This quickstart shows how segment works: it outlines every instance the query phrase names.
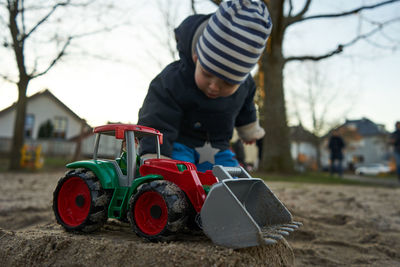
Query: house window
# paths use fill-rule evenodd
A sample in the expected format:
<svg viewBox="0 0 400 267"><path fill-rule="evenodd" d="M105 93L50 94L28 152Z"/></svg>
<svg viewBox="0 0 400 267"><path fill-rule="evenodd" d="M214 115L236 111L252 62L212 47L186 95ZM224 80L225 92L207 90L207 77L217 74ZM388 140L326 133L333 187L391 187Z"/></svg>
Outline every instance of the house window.
<svg viewBox="0 0 400 267"><path fill-rule="evenodd" d="M56 117L54 120L54 124L53 137L58 138L65 139L66 135L67 125L67 118L63 117Z"/></svg>
<svg viewBox="0 0 400 267"><path fill-rule="evenodd" d="M24 134L25 137L28 138L32 138L32 136L34 125L34 115L32 114L27 114L25 117Z"/></svg>

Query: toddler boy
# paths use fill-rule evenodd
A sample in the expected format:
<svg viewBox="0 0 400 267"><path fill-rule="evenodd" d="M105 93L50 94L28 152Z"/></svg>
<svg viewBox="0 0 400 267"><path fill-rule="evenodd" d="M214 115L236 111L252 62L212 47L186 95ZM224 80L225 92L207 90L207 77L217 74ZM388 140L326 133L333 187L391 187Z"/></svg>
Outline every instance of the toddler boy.
<svg viewBox="0 0 400 267"><path fill-rule="evenodd" d="M140 110L138 124L155 128L161 131L164 136L164 142L161 148L161 154L166 157L195 163L199 171L211 169L214 164L226 166L239 166L229 145L235 126L240 138L245 142L252 142L263 137L265 133L257 119L254 98L256 87L250 73L255 66L264 49L272 27L271 19L265 5L261 1L235 0L221 3L217 11L211 15L192 15L185 19L175 31L180 60L171 63L151 82L148 93ZM143 157L153 157L156 150L152 140L143 137L140 143L139 154Z"/></svg>

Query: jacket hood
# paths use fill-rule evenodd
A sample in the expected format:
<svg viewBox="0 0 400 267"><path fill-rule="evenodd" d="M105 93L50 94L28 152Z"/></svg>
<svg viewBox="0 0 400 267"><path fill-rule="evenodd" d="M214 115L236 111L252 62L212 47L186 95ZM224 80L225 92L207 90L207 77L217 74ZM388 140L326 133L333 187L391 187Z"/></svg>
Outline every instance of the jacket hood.
<svg viewBox="0 0 400 267"><path fill-rule="evenodd" d="M175 30L175 37L177 44L177 49L179 53L179 56L183 64L184 64L191 69L194 69L194 63L192 59L192 41L195 33L197 29L204 21L208 19L211 15L191 15L184 20Z"/></svg>

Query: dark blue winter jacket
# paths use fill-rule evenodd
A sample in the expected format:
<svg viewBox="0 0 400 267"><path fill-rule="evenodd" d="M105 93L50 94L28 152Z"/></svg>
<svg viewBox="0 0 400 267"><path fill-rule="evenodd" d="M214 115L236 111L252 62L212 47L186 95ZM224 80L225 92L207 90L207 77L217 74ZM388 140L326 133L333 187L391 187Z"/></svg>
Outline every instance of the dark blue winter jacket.
<svg viewBox="0 0 400 267"><path fill-rule="evenodd" d="M210 99L196 86L194 78L195 65L192 59L192 42L193 36L198 26L210 16L204 15L193 15L185 19L175 31L177 43L180 59L168 65L150 84L147 95L139 112L138 124L155 128L164 134L164 142L161 148L161 154L170 157L172 153L172 143L178 142L192 148L203 146L205 141L209 141L213 147L220 149L227 149L235 126L242 126L256 121L256 111L254 103L255 84L250 74L234 94L228 97L222 97L215 99ZM156 149L153 138L143 138L140 143L140 149L139 154L155 153Z"/></svg>
<svg viewBox="0 0 400 267"><path fill-rule="evenodd" d="M342 150L345 148L345 144L342 138L338 136L331 136L328 146L330 150L330 159L333 160L337 159L342 160L343 158L343 154Z"/></svg>

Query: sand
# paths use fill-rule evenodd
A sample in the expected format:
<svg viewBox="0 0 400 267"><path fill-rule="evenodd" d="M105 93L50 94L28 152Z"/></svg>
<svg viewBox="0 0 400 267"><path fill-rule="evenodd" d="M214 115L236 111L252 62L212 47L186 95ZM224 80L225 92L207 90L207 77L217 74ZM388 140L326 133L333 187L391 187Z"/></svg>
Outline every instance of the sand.
<svg viewBox="0 0 400 267"><path fill-rule="evenodd" d="M272 182L267 184L293 214L295 219L304 223L303 227L286 239L272 246L241 249L237 250L216 246L204 234L191 232L181 234L176 241L165 243L150 243L136 236L131 230L128 224L110 219L101 230L92 234L78 235L66 232L56 223L51 209L52 193L59 178L63 176L63 172L45 173L0 173L0 266L86 266L94 264L100 266L400 266L400 188L353 186L329 186L305 184Z"/></svg>

